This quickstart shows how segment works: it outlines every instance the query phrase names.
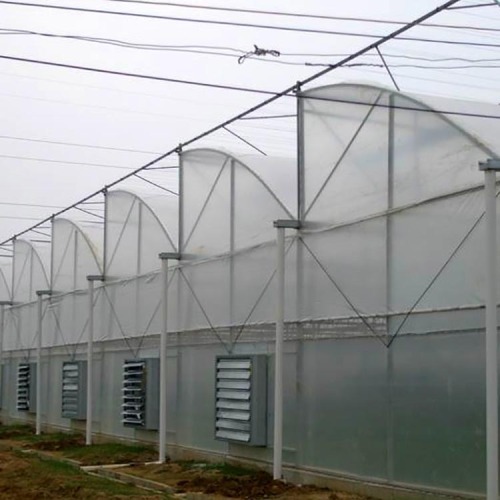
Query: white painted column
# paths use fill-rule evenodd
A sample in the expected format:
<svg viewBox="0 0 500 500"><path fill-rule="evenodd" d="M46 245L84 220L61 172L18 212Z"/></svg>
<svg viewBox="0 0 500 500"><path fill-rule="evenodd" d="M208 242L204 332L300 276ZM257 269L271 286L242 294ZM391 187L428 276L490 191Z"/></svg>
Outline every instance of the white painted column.
<svg viewBox="0 0 500 500"><path fill-rule="evenodd" d="M167 417L167 386L168 378L167 374L168 358L168 287L169 283L168 268L169 260L180 260L180 254L166 252L158 254L162 264L162 330L160 336L160 387L159 410L159 419L158 444L159 454L158 461L163 464L166 459L167 433L167 426L168 422Z"/></svg>
<svg viewBox="0 0 500 500"><path fill-rule="evenodd" d="M159 420L159 455L158 459L160 463L164 463L166 459L167 410L167 366L168 344L168 258L162 259L162 317L163 325L160 337L160 397Z"/></svg>
<svg viewBox="0 0 500 500"><path fill-rule="evenodd" d="M285 227L277 227L277 252L276 257L277 261L276 284L277 297L276 312L275 364L274 405L274 428L273 451L273 479L281 479L282 475L283 432L283 348L284 326L285 290Z"/></svg>
<svg viewBox="0 0 500 500"><path fill-rule="evenodd" d="M93 351L94 329L94 279L88 279L88 331L87 354L87 390L86 413L86 445L92 445L92 429L93 407Z"/></svg>
<svg viewBox="0 0 500 500"><path fill-rule="evenodd" d="M487 500L498 500L498 372L498 360L497 305L497 292L496 285L498 273L497 268L496 193L496 171L488 168L485 172L485 215L486 245L486 351L486 441L487 467Z"/></svg>
<svg viewBox="0 0 500 500"><path fill-rule="evenodd" d="M282 479L283 432L283 358L285 314L285 228L300 230L300 222L297 220L276 220L273 224L277 230L276 251L276 260L277 264L276 273L276 325L275 348L275 370L274 401L274 422L273 445L273 479Z"/></svg>
<svg viewBox="0 0 500 500"><path fill-rule="evenodd" d="M36 435L41 435L42 412L42 399L41 395L42 381L42 372L41 368L42 358L41 352L42 348L42 323L43 319L42 314L42 299L43 295L37 291L37 353L36 376Z"/></svg>

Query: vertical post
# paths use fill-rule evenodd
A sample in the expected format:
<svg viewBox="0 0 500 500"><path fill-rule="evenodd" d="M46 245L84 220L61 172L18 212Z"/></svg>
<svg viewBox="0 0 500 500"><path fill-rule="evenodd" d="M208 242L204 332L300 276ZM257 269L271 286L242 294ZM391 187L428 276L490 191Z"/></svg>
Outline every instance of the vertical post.
<svg viewBox="0 0 500 500"><path fill-rule="evenodd" d="M163 312L162 316L163 322L163 326L160 338L160 397L159 420L159 462L164 464L166 457L166 444L167 422L167 355L168 333L168 314L167 310L168 306L168 259L162 259L162 302Z"/></svg>
<svg viewBox="0 0 500 500"><path fill-rule="evenodd" d="M393 256L392 246L393 232L391 211L394 207L394 168L395 146L395 119L394 94L391 93L389 97L388 122L388 151L387 174L387 203L386 230L386 309L387 313L391 313L393 300L392 293L391 267ZM392 325L391 317L387 314L386 319L387 337L386 369L387 409L386 417L387 433L386 449L387 451L386 461L387 469L387 478L390 484L394 479L394 369L393 348L391 344Z"/></svg>
<svg viewBox="0 0 500 500"><path fill-rule="evenodd" d="M274 409L273 460L273 479L282 479L283 428L283 354L284 332L285 310L285 228L290 228L299 229L299 222L295 220L278 220L274 222L274 226L277 230L277 249L276 258L277 262L276 279L276 290L277 294L276 313L275 361Z"/></svg>
<svg viewBox="0 0 500 500"><path fill-rule="evenodd" d="M485 172L485 218L486 240L486 355L486 432L487 472L487 500L498 500L498 376L497 353L498 346L497 327L497 296L496 283L497 279L496 258L497 247L496 224L496 171L488 168Z"/></svg>
<svg viewBox="0 0 500 500"><path fill-rule="evenodd" d="M179 254L171 253L161 253L159 257L162 263L162 307L163 311L162 318L162 330L160 336L160 385L159 418L159 427L158 436L159 442L158 447L159 451L159 455L158 459L159 463L164 463L166 459L167 417L167 381L168 383L167 370L168 342L168 284L169 286L168 265L169 259L180 260Z"/></svg>
<svg viewBox="0 0 500 500"><path fill-rule="evenodd" d="M4 381L3 377L4 373L3 366L4 342L5 317L5 306L13 304L9 301L0 301L0 393L3 393L3 389Z"/></svg>
<svg viewBox="0 0 500 500"><path fill-rule="evenodd" d="M93 353L94 331L94 281L104 281L104 276L100 275L87 275L88 287L88 331L87 354L87 380L86 415L86 445L92 445L92 431L93 409L93 387L94 383L93 376Z"/></svg>
<svg viewBox="0 0 500 500"><path fill-rule="evenodd" d="M0 303L0 393L3 393L3 352L4 330L4 326L5 324L4 319L5 305Z"/></svg>
<svg viewBox="0 0 500 500"><path fill-rule="evenodd" d="M273 468L273 479L281 479L282 475L282 458L283 436L283 352L284 318L285 268L285 247L284 243L285 237L285 229L282 227L277 227L277 294L276 317L275 359L275 382L274 405L274 445Z"/></svg>
<svg viewBox="0 0 500 500"><path fill-rule="evenodd" d="M41 435L41 358L42 336L42 295L38 294L37 297L37 354L36 377L36 435Z"/></svg>
<svg viewBox="0 0 500 500"><path fill-rule="evenodd" d="M42 385L42 332L43 312L42 303L43 295L50 295L50 290L36 290L37 300L37 353L36 376L36 423L35 425L36 435L41 435L42 413L42 397L41 393Z"/></svg>
<svg viewBox="0 0 500 500"><path fill-rule="evenodd" d="M86 445L92 445L92 428L93 406L93 350L94 328L94 280L88 278L88 331L87 354L87 385L86 418Z"/></svg>

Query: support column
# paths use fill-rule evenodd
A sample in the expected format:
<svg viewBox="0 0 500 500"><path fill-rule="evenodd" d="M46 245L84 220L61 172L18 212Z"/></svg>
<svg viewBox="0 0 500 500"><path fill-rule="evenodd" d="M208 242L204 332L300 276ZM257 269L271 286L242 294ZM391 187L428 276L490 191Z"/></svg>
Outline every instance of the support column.
<svg viewBox="0 0 500 500"><path fill-rule="evenodd" d="M36 376L36 435L41 435L42 413L42 398L41 394L42 382L42 340L43 304L43 296L52 294L50 290L36 290L37 300L37 353Z"/></svg>
<svg viewBox="0 0 500 500"><path fill-rule="evenodd" d="M13 304L9 301L0 301L0 393L3 393L3 386L4 382L3 377L4 372L3 367L4 339L5 317L5 306L9 306Z"/></svg>
<svg viewBox="0 0 500 500"><path fill-rule="evenodd" d="M92 445L92 430L93 408L93 352L94 330L94 281L104 281L104 276L100 275L87 275L88 285L88 331L87 354L87 389L86 412L86 445Z"/></svg>
<svg viewBox="0 0 500 500"><path fill-rule="evenodd" d="M163 311L162 318L163 323L160 338L160 390L159 413L159 429L158 434L159 444L158 442L159 455L158 459L159 463L164 463L166 459L167 417L167 384L168 380L167 375L168 339L168 284L169 279L168 274L168 264L169 260L180 260L180 254L176 253L160 253L159 257L162 263L162 307Z"/></svg>
<svg viewBox="0 0 500 500"><path fill-rule="evenodd" d="M486 373L486 450L487 468L486 500L498 500L498 468L499 464L498 455L498 343L497 320L497 260L496 184L496 171L500 169L500 160L490 160L479 164L479 168L484 171L485 179L485 187L484 191L485 205L486 285L486 309L485 313L486 329L485 337Z"/></svg>
<svg viewBox="0 0 500 500"><path fill-rule="evenodd" d="M285 310L285 228L300 229L299 221L293 220L278 220L274 222L274 226L277 230L277 250L276 259L277 263L276 278L276 325L275 348L275 364L274 405L274 422L273 445L273 479L282 479L283 430L283 353Z"/></svg>

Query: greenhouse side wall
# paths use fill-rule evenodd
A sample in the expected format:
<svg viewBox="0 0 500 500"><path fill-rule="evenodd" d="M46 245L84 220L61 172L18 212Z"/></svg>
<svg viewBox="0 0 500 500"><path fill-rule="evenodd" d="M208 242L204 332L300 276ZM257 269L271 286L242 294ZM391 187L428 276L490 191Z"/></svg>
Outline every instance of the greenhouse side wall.
<svg viewBox="0 0 500 500"><path fill-rule="evenodd" d="M168 263L167 441L173 450L271 463L273 457L274 351L277 293L274 219L293 219L299 209L300 230L287 229L285 244L284 461L289 473L310 473L442 492L483 493L485 484L484 289L485 274L482 261L482 186L477 164L492 152L449 120L416 101L380 88L339 84L302 95L303 118L303 198L299 207L286 207L246 165L230 155L210 150L182 153L183 180L179 232L181 260ZM107 268L117 270L95 286L95 347L93 431L101 435L153 442L159 438L156 431L123 426L121 409L124 361L158 358L164 308L158 246L170 244L164 251L176 251L164 233L157 233L151 254L141 236L139 220L147 212L152 231L158 221L134 198L120 194L130 205L116 205L116 227L109 229ZM44 299L42 421L53 427L81 429L85 423L61 418L62 362L85 359L89 308L87 290L65 292ZM258 397L267 403L265 446L253 446L215 438L217 356L247 358L260 355L267 360L266 388ZM34 361L37 327L34 301L7 307L4 334L6 376L2 383L2 418L33 421L35 414L15 410L18 364ZM118 245L125 235L128 247Z"/></svg>
<svg viewBox="0 0 500 500"><path fill-rule="evenodd" d="M482 313L480 309L450 313L422 313L408 325L408 330L387 349L372 335L366 335L358 318L350 319L349 334L338 334L346 329L346 320L339 326L335 321L288 323L285 347L284 463L300 469L417 487L476 492L483 491L484 471L484 406ZM237 355L262 353L269 355L267 447L256 448L214 440L214 388L216 356L228 353L211 329L171 333L171 347L168 360L169 386L168 442L182 448L236 457L268 461L272 460L273 343L274 325L269 324L247 325L232 352ZM155 442L158 434L153 431L135 431L121 425L121 404L122 366L125 359L158 357L159 335L129 337L129 346L119 336L111 340L100 340L96 346L94 431L103 435ZM84 422L62 419L61 410L62 363L71 359L85 359L85 347L79 344L75 349L62 346L45 348L43 358L43 387L43 422L55 427L82 429ZM7 368L3 397L2 418L33 420L34 414L16 411L16 376L18 363L32 360L33 349L12 349L4 357ZM103 303L98 308L102 338L110 324L110 312ZM46 332L57 329L47 316ZM292 262L286 270L292 274L296 265ZM136 283L128 282L131 294ZM221 327L218 335L226 335ZM447 324L449 331L440 329Z"/></svg>

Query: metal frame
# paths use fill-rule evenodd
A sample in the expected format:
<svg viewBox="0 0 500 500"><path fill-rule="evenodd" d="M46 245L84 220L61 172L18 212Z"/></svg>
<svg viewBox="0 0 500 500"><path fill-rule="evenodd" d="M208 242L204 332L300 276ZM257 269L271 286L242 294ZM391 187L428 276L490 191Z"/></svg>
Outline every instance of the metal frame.
<svg viewBox="0 0 500 500"><path fill-rule="evenodd" d="M88 285L88 297L89 305L88 332L87 355L87 380L86 425L86 445L92 445L92 430L93 408L93 352L94 330L94 282L97 281L103 282L105 279L104 275L87 275Z"/></svg>
<svg viewBox="0 0 500 500"><path fill-rule="evenodd" d="M283 353L285 310L285 228L299 230L301 225L299 220L275 220L273 226L277 229L276 244L277 253L276 256L277 261L276 286L277 299L276 312L275 362L274 417L273 448L273 479L282 479L283 434Z"/></svg>
<svg viewBox="0 0 500 500"><path fill-rule="evenodd" d="M158 459L160 463L164 463L166 459L166 454L167 414L167 384L168 380L167 375L168 339L168 287L169 283L168 274L168 266L169 260L181 260L181 253L165 252L159 254L162 267L162 290L163 312L162 318L163 322L162 329L160 336L160 376L159 419L158 442L159 455Z"/></svg>
<svg viewBox="0 0 500 500"><path fill-rule="evenodd" d="M37 345L36 383L36 435L41 435L42 415L42 399L41 395L42 385L42 352L43 310L42 306L43 304L43 297L52 295L52 290L36 290L37 300L37 318L38 322Z"/></svg>
<svg viewBox="0 0 500 500"><path fill-rule="evenodd" d="M486 332L485 352L486 360L486 454L487 486L487 500L498 500L499 487L498 426L498 335L497 312L497 280L498 276L497 263L497 236L496 191L496 175L500 168L500 159L489 159L479 163L479 169L484 172L485 183L484 187L485 209L485 241L486 253L485 257L486 270L486 308L485 312Z"/></svg>

